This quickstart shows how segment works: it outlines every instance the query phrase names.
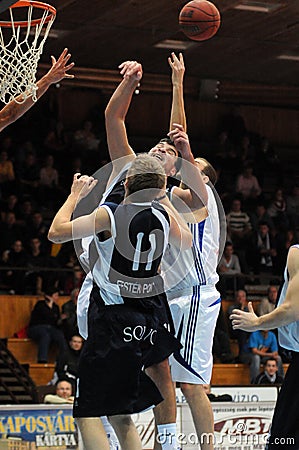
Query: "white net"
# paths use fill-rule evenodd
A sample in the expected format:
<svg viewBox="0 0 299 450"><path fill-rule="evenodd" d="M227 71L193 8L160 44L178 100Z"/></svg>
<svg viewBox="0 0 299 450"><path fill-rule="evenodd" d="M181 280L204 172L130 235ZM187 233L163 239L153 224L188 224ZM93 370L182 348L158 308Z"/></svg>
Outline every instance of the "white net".
<svg viewBox="0 0 299 450"><path fill-rule="evenodd" d="M37 97L36 74L38 62L42 53L44 44L48 36L51 27L55 19L55 14L46 9L39 9L39 12L42 16L40 20L33 19L33 4L27 7L26 27L18 25L14 17L14 13L18 8L9 8L11 28L5 28L0 26L0 100L4 103L8 103L13 99L18 103L23 103L27 98L31 96L33 101L37 101Z"/></svg>

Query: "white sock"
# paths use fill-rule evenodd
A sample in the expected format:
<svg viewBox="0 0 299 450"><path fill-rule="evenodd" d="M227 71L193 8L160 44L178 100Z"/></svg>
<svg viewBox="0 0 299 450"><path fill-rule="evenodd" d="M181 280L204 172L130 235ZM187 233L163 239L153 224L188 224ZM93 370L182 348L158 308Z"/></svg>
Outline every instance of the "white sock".
<svg viewBox="0 0 299 450"><path fill-rule="evenodd" d="M176 423L169 423L171 424L167 424L157 425L157 442L161 444L162 450L177 450L177 444L176 427Z"/></svg>
<svg viewBox="0 0 299 450"><path fill-rule="evenodd" d="M101 420L104 428L107 435L108 441L109 439L110 450L120 450L121 447L120 446L118 439L112 426L106 416L101 416Z"/></svg>

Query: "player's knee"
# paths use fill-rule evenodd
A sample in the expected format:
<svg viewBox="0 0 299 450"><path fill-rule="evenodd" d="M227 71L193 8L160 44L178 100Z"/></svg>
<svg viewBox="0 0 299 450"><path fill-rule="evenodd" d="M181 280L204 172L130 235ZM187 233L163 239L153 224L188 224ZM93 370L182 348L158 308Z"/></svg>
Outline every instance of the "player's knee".
<svg viewBox="0 0 299 450"><path fill-rule="evenodd" d="M180 387L182 392L186 399L190 398L196 394L196 391L197 393L199 389L203 389L201 385L192 384L188 383L180 383Z"/></svg>
<svg viewBox="0 0 299 450"><path fill-rule="evenodd" d="M128 415L117 415L109 417L108 418L109 420L113 426L121 427L124 430L131 427L132 426L134 426L134 424L130 416Z"/></svg>
<svg viewBox="0 0 299 450"><path fill-rule="evenodd" d="M152 365L146 369L146 373L153 379L159 378L161 377L170 379L170 369L168 359L165 359L165 360L158 363Z"/></svg>

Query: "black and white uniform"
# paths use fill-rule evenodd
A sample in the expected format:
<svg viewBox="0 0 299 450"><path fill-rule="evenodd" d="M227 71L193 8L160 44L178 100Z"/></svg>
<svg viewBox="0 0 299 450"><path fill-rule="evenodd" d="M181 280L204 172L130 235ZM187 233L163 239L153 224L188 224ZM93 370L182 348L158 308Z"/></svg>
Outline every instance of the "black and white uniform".
<svg viewBox="0 0 299 450"><path fill-rule="evenodd" d="M90 300L90 295L93 288L93 276L92 269L98 257L98 253L95 246L95 240L91 237L82 239L82 244L83 252L80 257L84 265L90 267L90 271L87 275L82 286L78 297L77 308L77 316L79 331L80 335L86 340L88 336L88 311ZM165 296L160 296L164 304L157 309L157 314L160 320L160 325L155 345L151 353L151 358L149 358L146 367L158 363L162 361L179 348L179 342L173 338L174 332L174 327L170 310ZM107 202L111 202L119 204L123 201L125 193L124 183L128 169L132 163L128 163L122 170L113 180L103 195L100 204ZM171 336L168 335L170 331Z"/></svg>
<svg viewBox="0 0 299 450"><path fill-rule="evenodd" d="M269 441L266 448L269 450L280 449L299 449L299 410L297 400L299 403L299 384L298 380L299 368L299 320L285 325L278 328L278 339L281 346L286 349L292 351L292 360L287 371L280 391L278 397L274 413L270 432ZM278 306L284 303L289 282L289 274L286 266L284 274L284 283L279 297ZM299 251L299 244L290 247L295 248ZM298 294L298 302L299 300L299 292Z"/></svg>
<svg viewBox="0 0 299 450"><path fill-rule="evenodd" d="M161 326L158 311L164 307L163 281L157 271L165 249L168 243L169 225L169 216L157 202L150 203L117 205L112 203L105 203L101 206L107 210L111 224L111 237L105 240L102 233L93 237L99 257L91 269L94 282L90 297L88 312L88 337L81 354L76 396L74 404L74 417L96 417L105 415L126 414L136 413L159 403L163 399L154 383L146 376L142 369L148 362L157 337L158 331ZM173 336L168 333L173 340Z"/></svg>

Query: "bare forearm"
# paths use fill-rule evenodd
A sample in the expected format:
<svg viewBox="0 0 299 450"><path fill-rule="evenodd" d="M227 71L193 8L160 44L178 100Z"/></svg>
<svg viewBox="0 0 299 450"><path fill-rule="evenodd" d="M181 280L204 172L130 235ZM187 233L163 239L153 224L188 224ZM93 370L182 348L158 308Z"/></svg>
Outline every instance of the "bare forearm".
<svg viewBox="0 0 299 450"><path fill-rule="evenodd" d="M130 78L124 78L115 91L112 96L106 108L105 113L106 121L115 117L124 120L127 114L132 98L134 92L138 84L138 80Z"/></svg>
<svg viewBox="0 0 299 450"><path fill-rule="evenodd" d="M71 221L72 214L76 206L78 199L75 195L70 194L65 202L59 210L55 216L50 227L48 235L49 240L56 242L63 242L64 238L62 230L63 226Z"/></svg>
<svg viewBox="0 0 299 450"><path fill-rule="evenodd" d="M35 103L30 95L22 104L22 96L20 95L14 100L7 104L0 113L0 130L9 125L15 121L28 111ZM46 75L42 79L37 82L37 98L39 99L47 90L51 84Z"/></svg>
<svg viewBox="0 0 299 450"><path fill-rule="evenodd" d="M185 111L184 103L183 90L183 84L179 83L173 85L173 95L171 113L169 128L170 131L174 128L173 125L174 123L178 123L182 125L183 126L185 131L187 131L187 127Z"/></svg>
<svg viewBox="0 0 299 450"><path fill-rule="evenodd" d="M288 324L293 322L298 319L298 313L297 308L295 308L290 304L283 304L277 308L273 311L269 313L262 316L258 317L258 330L264 330L277 328Z"/></svg>
<svg viewBox="0 0 299 450"><path fill-rule="evenodd" d="M124 156L134 156L134 153L129 144L126 131L125 120L132 98L134 90L138 83L138 81L128 78L124 78L112 96L105 111L106 127L107 140L110 157L113 162ZM117 173L120 170L116 168Z"/></svg>

